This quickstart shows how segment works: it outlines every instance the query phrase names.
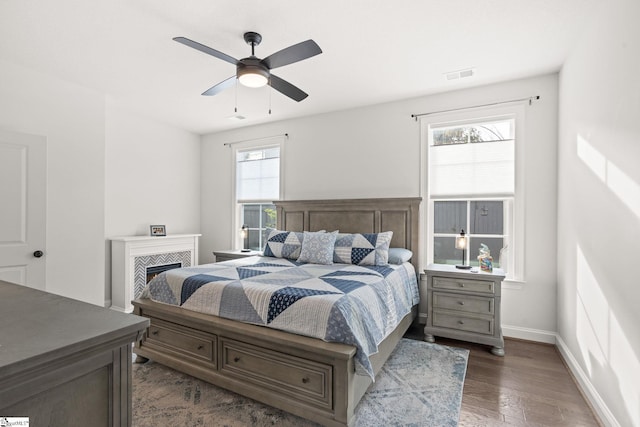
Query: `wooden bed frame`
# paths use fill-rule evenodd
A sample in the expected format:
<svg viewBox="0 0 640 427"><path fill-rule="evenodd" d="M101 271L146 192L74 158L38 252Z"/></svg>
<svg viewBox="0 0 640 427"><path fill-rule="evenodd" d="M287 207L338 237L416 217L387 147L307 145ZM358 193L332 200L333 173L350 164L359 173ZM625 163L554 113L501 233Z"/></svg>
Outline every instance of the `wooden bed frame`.
<svg viewBox="0 0 640 427"><path fill-rule="evenodd" d="M354 423L354 409L372 382L368 376L355 373L355 347L316 339L191 311L145 299L137 299L133 302L135 314L150 318L150 326L142 340L136 343L135 353L143 360L147 358L253 399L327 426L348 426ZM418 274L419 253L418 238L419 210L420 198L392 198L388 199L356 199L277 202L277 229L293 231L339 230L346 233L394 231L391 247L401 247L413 250L412 262ZM415 308L380 345L379 352L370 358L376 375L417 315Z"/></svg>

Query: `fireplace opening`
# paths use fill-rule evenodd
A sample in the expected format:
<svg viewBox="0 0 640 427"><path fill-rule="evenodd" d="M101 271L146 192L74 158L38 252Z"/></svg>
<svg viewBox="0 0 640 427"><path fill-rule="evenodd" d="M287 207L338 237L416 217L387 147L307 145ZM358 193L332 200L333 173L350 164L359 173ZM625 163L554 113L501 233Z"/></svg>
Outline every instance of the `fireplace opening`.
<svg viewBox="0 0 640 427"><path fill-rule="evenodd" d="M146 267L146 283L148 283L155 277L159 274L165 271L173 269L182 267L182 263L178 262L179 263L174 263L161 265L151 266Z"/></svg>

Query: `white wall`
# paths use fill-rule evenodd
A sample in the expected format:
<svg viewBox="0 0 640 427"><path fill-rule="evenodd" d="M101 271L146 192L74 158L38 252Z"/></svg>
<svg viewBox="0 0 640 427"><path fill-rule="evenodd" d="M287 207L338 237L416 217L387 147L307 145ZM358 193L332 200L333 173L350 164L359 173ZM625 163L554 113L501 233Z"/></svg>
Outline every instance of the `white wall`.
<svg viewBox="0 0 640 427"><path fill-rule="evenodd" d="M290 120L204 136L202 146L202 221L201 262L211 262L213 250L232 248L231 149L223 143L287 133L291 136L285 143L284 162L284 199L399 197L420 196L420 127L410 114L467 106L540 95L542 99L526 110L525 186L527 191L526 206L526 283L509 287L503 291L503 321L505 332L512 336L548 341L555 339L556 323L556 160L557 134L557 74L362 108Z"/></svg>
<svg viewBox="0 0 640 427"><path fill-rule="evenodd" d="M106 103L105 210L106 261L107 266L105 296L107 302L111 298L109 265L111 261L109 238L118 236L149 235L149 225L154 224L165 224L168 234L200 233L200 137L189 132L150 120L120 108L111 102Z"/></svg>
<svg viewBox="0 0 640 427"><path fill-rule="evenodd" d="M597 21L586 27L586 34L563 67L560 77L559 188L558 199L558 322L559 344L607 425L640 426L640 279L636 268L640 233L640 82L640 27L636 24L640 13L640 3L636 0L615 0L602 6Z"/></svg>
<svg viewBox="0 0 640 427"><path fill-rule="evenodd" d="M104 152L105 148L104 125L104 98L97 92L0 60L0 127L17 131L45 136L47 140L47 209L46 262L46 290L55 293L96 304L102 305L104 297Z"/></svg>
<svg viewBox="0 0 640 427"><path fill-rule="evenodd" d="M0 61L0 128L44 136L47 140L47 184L46 291L103 306L110 297L110 246L107 238L119 235L149 234L148 226L153 223L166 224L168 233L198 233L200 224L200 172L199 168L200 136L149 120L121 109L106 101L103 94L12 63Z"/></svg>

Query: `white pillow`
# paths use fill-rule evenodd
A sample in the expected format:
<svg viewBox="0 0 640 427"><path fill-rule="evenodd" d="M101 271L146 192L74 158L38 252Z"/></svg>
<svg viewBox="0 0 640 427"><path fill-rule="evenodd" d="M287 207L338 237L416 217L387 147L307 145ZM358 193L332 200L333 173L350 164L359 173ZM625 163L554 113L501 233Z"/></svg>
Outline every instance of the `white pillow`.
<svg viewBox="0 0 640 427"><path fill-rule="evenodd" d="M305 230L300 255L297 260L298 262L302 262L327 265L333 264L333 253L337 232L332 233L320 232L306 232Z"/></svg>

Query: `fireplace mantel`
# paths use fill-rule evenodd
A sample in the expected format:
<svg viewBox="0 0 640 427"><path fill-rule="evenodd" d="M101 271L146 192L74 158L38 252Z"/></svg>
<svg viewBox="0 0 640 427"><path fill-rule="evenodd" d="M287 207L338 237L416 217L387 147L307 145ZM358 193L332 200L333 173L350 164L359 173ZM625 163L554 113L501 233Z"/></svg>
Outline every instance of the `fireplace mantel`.
<svg viewBox="0 0 640 427"><path fill-rule="evenodd" d="M112 293L111 308L115 310L129 313L133 311L131 301L139 296L146 283L146 268L179 262L184 267L198 265L198 239L202 234L178 234L164 236L127 236L111 238L112 268Z"/></svg>

